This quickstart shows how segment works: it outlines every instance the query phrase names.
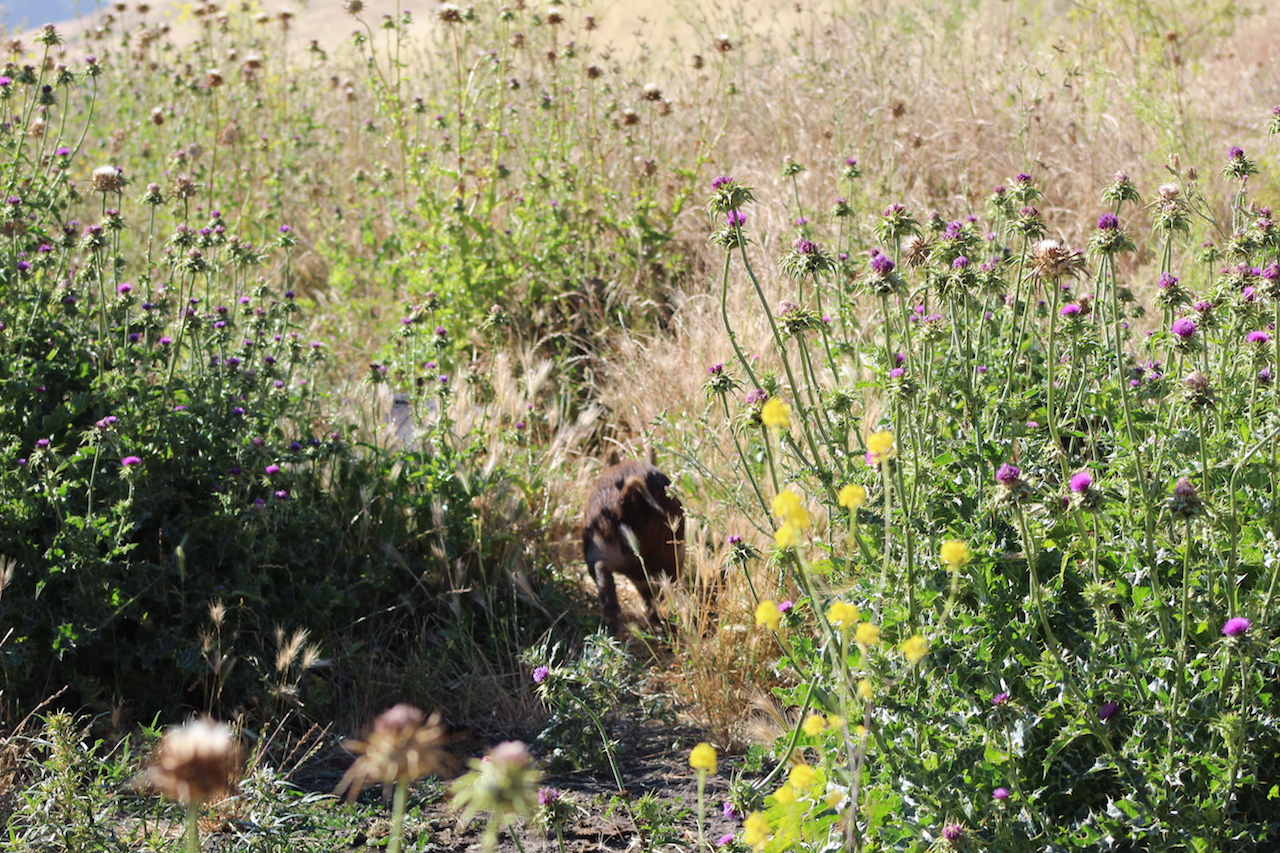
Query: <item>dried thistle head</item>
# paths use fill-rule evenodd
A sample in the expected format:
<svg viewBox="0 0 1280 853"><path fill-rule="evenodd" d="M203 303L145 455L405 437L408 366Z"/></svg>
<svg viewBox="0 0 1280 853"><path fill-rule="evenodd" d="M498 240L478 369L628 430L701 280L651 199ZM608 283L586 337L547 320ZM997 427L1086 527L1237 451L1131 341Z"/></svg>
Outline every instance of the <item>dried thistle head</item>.
<svg viewBox="0 0 1280 853"><path fill-rule="evenodd" d="M228 725L202 717L170 730L166 733L154 758L140 780L142 784L157 791L166 798L190 805L212 802L230 792L240 772L240 749Z"/></svg>
<svg viewBox="0 0 1280 853"><path fill-rule="evenodd" d="M442 748L448 737L438 711L428 718L416 707L402 703L386 711L377 718L365 741L349 740L343 745L349 750L360 755L337 786L335 793L346 793L349 799L354 799L369 781L386 784L396 782L404 784L422 776L442 771L448 768L447 755Z"/></svg>
<svg viewBox="0 0 1280 853"><path fill-rule="evenodd" d="M90 180L91 189L95 192L106 194L120 194L128 181L123 174L123 170L118 167L109 165L99 167L93 171Z"/></svg>
<svg viewBox="0 0 1280 853"><path fill-rule="evenodd" d="M1077 277L1084 269L1084 259L1080 252L1071 250L1055 239L1042 239L1035 244L1032 254L1032 266L1041 277L1055 280L1065 276Z"/></svg>

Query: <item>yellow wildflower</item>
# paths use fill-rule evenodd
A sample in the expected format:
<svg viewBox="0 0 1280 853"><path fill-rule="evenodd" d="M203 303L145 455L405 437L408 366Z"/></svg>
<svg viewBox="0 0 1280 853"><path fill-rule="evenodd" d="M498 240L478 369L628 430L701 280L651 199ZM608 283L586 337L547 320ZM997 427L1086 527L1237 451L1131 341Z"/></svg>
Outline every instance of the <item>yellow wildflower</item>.
<svg viewBox="0 0 1280 853"><path fill-rule="evenodd" d="M745 818L742 839L743 843L757 851L761 850L772 834L773 829L762 813L757 811L750 814Z"/></svg>
<svg viewBox="0 0 1280 853"><path fill-rule="evenodd" d="M940 556L943 563L953 571L969 563L973 556L972 551L966 543L960 540L950 540L943 543L940 547Z"/></svg>
<svg viewBox="0 0 1280 853"><path fill-rule="evenodd" d="M792 768L788 775L788 781L793 788L801 790L807 790L813 786L816 779L813 769L808 764L800 764Z"/></svg>
<svg viewBox="0 0 1280 853"><path fill-rule="evenodd" d="M717 751L707 743L703 742L694 747L691 752L689 760L691 767L701 772L712 774L716 772L717 766Z"/></svg>
<svg viewBox="0 0 1280 853"><path fill-rule="evenodd" d="M857 738L861 739L866 737L868 733L868 730L865 725L859 724L854 727L854 733Z"/></svg>
<svg viewBox="0 0 1280 853"><path fill-rule="evenodd" d="M790 548L798 546L802 542L801 529L790 523L785 523L775 533L775 541L779 548Z"/></svg>
<svg viewBox="0 0 1280 853"><path fill-rule="evenodd" d="M915 664L922 660L928 652L929 648L926 640L918 634L916 634L904 641L900 647L904 655L911 664Z"/></svg>
<svg viewBox="0 0 1280 853"><path fill-rule="evenodd" d="M874 694L874 689L872 683L869 679L864 678L860 680L857 686L857 692L860 698L866 701L870 701Z"/></svg>
<svg viewBox="0 0 1280 853"><path fill-rule="evenodd" d="M853 605L844 601L836 601L831 604L826 614L829 622L835 627L850 628L859 620L859 610Z"/></svg>
<svg viewBox="0 0 1280 853"><path fill-rule="evenodd" d="M796 802L797 798L797 793L789 781L780 787L774 792L773 796L776 802L782 805L790 805Z"/></svg>
<svg viewBox="0 0 1280 853"><path fill-rule="evenodd" d="M782 429L788 429L790 425L790 405L776 397L770 399L763 405L760 415L761 421L766 427Z"/></svg>
<svg viewBox="0 0 1280 853"><path fill-rule="evenodd" d="M801 727L803 732L810 737L815 737L825 730L826 726L826 722L821 714L811 714L804 722Z"/></svg>
<svg viewBox="0 0 1280 853"><path fill-rule="evenodd" d="M855 636L856 642L864 646L871 646L875 645L879 642L880 634L880 627L870 622L864 622L858 625Z"/></svg>
<svg viewBox="0 0 1280 853"><path fill-rule="evenodd" d="M838 494L838 501L839 505L852 511L864 506L866 502L866 490L862 486L855 484L848 484L843 487Z"/></svg>
<svg viewBox="0 0 1280 853"><path fill-rule="evenodd" d="M771 600L766 600L760 602L755 609L755 625L766 625L770 630L774 631L778 630L782 615L775 602Z"/></svg>
<svg viewBox="0 0 1280 853"><path fill-rule="evenodd" d="M867 448L866 457L868 464L875 466L884 462L896 455L896 451L893 432L889 429L873 433L868 436L866 443Z"/></svg>
<svg viewBox="0 0 1280 853"><path fill-rule="evenodd" d="M772 501L772 512L785 524L789 524L800 529L807 529L812 521L800 495L790 489L785 489L777 494Z"/></svg>
<svg viewBox="0 0 1280 853"><path fill-rule="evenodd" d="M841 729L844 725L844 719L837 715L832 715L828 717L827 722L828 727L835 729Z"/></svg>

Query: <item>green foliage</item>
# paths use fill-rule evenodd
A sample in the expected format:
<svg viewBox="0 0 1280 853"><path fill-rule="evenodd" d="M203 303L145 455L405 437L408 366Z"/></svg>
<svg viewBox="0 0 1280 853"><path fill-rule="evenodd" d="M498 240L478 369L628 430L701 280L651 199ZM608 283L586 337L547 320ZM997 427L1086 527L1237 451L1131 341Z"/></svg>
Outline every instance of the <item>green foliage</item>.
<svg viewBox="0 0 1280 853"><path fill-rule="evenodd" d="M635 659L628 655L616 639L597 633L587 637L578 657L561 661L562 652L557 645L531 650L525 654L525 664L533 670L537 695L549 712L542 729L534 741L535 748L545 752L548 767L553 770L590 770L601 774L611 769L620 790L625 790L618 768L617 755L619 744L639 722L656 718L669 718L671 709L665 696L650 689L643 689L644 673Z"/></svg>
<svg viewBox="0 0 1280 853"><path fill-rule="evenodd" d="M776 518L777 576L756 621L776 628L780 667L795 679L774 693L796 722L777 744L783 762L760 786L767 793L791 761L812 762L770 793L744 839L767 850L904 847L970 838L1002 849L1094 849L1106 839L1129 839L1147 849L1269 849L1280 835L1270 791L1280 747L1275 699L1278 566L1273 554L1280 521L1279 421L1272 377L1280 358L1274 329L1280 317L1280 247L1266 212L1250 207L1245 182L1257 167L1234 148L1222 173L1235 191L1228 260L1199 260L1187 220L1214 221L1195 182L1159 188L1153 241L1163 266L1145 284L1125 260L1138 239L1117 218L1139 195L1123 175L1109 188L1087 255L1051 239L1034 209L1002 220L997 196L994 222L934 220L917 235L898 226L910 213L895 204L871 227L883 243L853 274L787 260L821 255L819 224L791 247L782 271L802 271L777 316L743 240L731 247L723 287L736 260L772 330L779 381L768 384L748 357L714 373L708 390L741 423L738 470L762 500L739 505L763 527ZM1024 174L1004 188L1022 204L1040 192ZM836 315L830 323L799 323L805 312ZM734 412L737 382L756 391ZM711 209L738 185L717 182ZM770 602L797 599L784 618ZM846 378L861 368L872 378L855 385ZM1149 314L1136 294L1153 296Z"/></svg>

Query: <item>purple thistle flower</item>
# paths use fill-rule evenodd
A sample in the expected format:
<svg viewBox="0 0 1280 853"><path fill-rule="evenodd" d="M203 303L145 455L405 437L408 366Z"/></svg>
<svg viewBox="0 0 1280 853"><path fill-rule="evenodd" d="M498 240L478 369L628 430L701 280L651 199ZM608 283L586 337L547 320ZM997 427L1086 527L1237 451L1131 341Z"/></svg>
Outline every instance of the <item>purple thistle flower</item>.
<svg viewBox="0 0 1280 853"><path fill-rule="evenodd" d="M1008 701L1009 697L1009 693L1006 691L1002 691L1002 692L995 694L992 698L991 702L993 707L998 707Z"/></svg>
<svg viewBox="0 0 1280 853"><path fill-rule="evenodd" d="M998 787L993 790L992 795L995 800L1000 801L1008 799L1010 795L1010 791L1004 787Z"/></svg>
<svg viewBox="0 0 1280 853"><path fill-rule="evenodd" d="M548 677L550 671L548 667L544 665L540 665L533 670L532 675L533 682L540 684Z"/></svg>
<svg viewBox="0 0 1280 853"><path fill-rule="evenodd" d="M1259 330L1249 332L1246 336L1246 341L1258 344L1267 344L1271 338L1267 332Z"/></svg>
<svg viewBox="0 0 1280 853"><path fill-rule="evenodd" d="M851 157L845 159L846 166L852 167L856 167L858 163L857 158Z"/></svg>
<svg viewBox="0 0 1280 853"><path fill-rule="evenodd" d="M1069 483L1070 490L1074 493L1082 493L1088 490L1092 485L1092 478L1089 472L1087 470L1078 472L1071 477Z"/></svg>
<svg viewBox="0 0 1280 853"><path fill-rule="evenodd" d="M1184 341L1188 340L1194 336L1197 330L1195 322L1191 319L1186 317L1176 319L1172 324L1171 332L1177 337Z"/></svg>
<svg viewBox="0 0 1280 853"><path fill-rule="evenodd" d="M1115 700L1110 700L1101 706L1098 711L1099 720L1106 721L1115 716L1119 709L1119 702Z"/></svg>
<svg viewBox="0 0 1280 853"><path fill-rule="evenodd" d="M724 368L723 363L717 363L707 368L707 371L710 376L719 376L723 374Z"/></svg>
<svg viewBox="0 0 1280 853"><path fill-rule="evenodd" d="M785 614L789 612L794 607L794 603L790 600L785 600L776 605L780 613Z"/></svg>
<svg viewBox="0 0 1280 853"><path fill-rule="evenodd" d="M734 835L731 833L726 833L718 838L716 842L717 846L725 847L734 841Z"/></svg>
<svg viewBox="0 0 1280 853"><path fill-rule="evenodd" d="M46 438L42 438L37 440L36 444L37 448L44 449L48 448L51 443L49 439Z"/></svg>
<svg viewBox="0 0 1280 853"><path fill-rule="evenodd" d="M731 183L733 179L727 176L722 175L714 178L711 183L712 189L719 190Z"/></svg>
<svg viewBox="0 0 1280 853"><path fill-rule="evenodd" d="M278 465L274 464L270 464L265 467L264 471L268 475L273 475L279 473L280 469Z"/></svg>
<svg viewBox="0 0 1280 853"><path fill-rule="evenodd" d="M971 263L968 257L962 255L955 258L952 263L952 270L961 270L967 268Z"/></svg>
<svg viewBox="0 0 1280 853"><path fill-rule="evenodd" d="M1075 303L1068 303L1060 308L1059 312L1062 317L1070 319L1078 317L1082 312L1081 306Z"/></svg>
<svg viewBox="0 0 1280 853"><path fill-rule="evenodd" d="M744 400L745 404L749 406L761 404L768 399L768 393L762 389L757 388L746 395Z"/></svg>
<svg viewBox="0 0 1280 853"><path fill-rule="evenodd" d="M131 455L132 456L126 456L121 459L121 464L126 468L132 467L141 464L143 460L140 457Z"/></svg>
<svg viewBox="0 0 1280 853"><path fill-rule="evenodd" d="M1236 637L1246 632L1250 627L1250 622L1247 618L1241 617L1234 617L1227 620L1221 629L1224 636L1231 637Z"/></svg>
<svg viewBox="0 0 1280 853"><path fill-rule="evenodd" d="M562 795L558 789L547 787L539 788L538 795L538 801L539 805L544 806L550 805L560 799Z"/></svg>
<svg viewBox="0 0 1280 853"><path fill-rule="evenodd" d="M1238 146L1233 146L1229 148L1228 155L1228 159L1232 161L1237 161L1243 159L1245 155L1244 149Z"/></svg>
<svg viewBox="0 0 1280 853"><path fill-rule="evenodd" d="M722 812L725 819L730 820L735 820L740 818L740 816L730 801L724 801L722 808Z"/></svg>
<svg viewBox="0 0 1280 853"><path fill-rule="evenodd" d="M1009 463L1004 463L998 470L995 476L996 481L1002 485L1009 486L1020 480L1021 472L1020 468Z"/></svg>
<svg viewBox="0 0 1280 853"><path fill-rule="evenodd" d="M888 375L890 379L898 379L902 378L905 374L905 370L902 368L894 368L890 370Z"/></svg>
<svg viewBox="0 0 1280 853"><path fill-rule="evenodd" d="M1030 174L1025 173L1017 173L1014 178L1015 182L1021 184L1026 184L1030 183L1032 179Z"/></svg>
<svg viewBox="0 0 1280 853"><path fill-rule="evenodd" d="M942 834L944 839L948 841L958 841L963 837L964 833L963 827L957 823L944 826Z"/></svg>
<svg viewBox="0 0 1280 853"><path fill-rule="evenodd" d="M290 493L286 490L278 490L274 492L274 497L280 500L288 499Z"/></svg>
<svg viewBox="0 0 1280 853"><path fill-rule="evenodd" d="M1173 495L1183 498L1196 498L1197 492L1194 486L1187 477L1182 477L1177 480L1173 489Z"/></svg>
<svg viewBox="0 0 1280 853"><path fill-rule="evenodd" d="M747 214L743 211L736 209L727 212L726 216L727 224L731 227L743 227L747 221Z"/></svg>
<svg viewBox="0 0 1280 853"><path fill-rule="evenodd" d="M1176 286L1179 280L1178 278L1167 272L1162 272L1157 282L1157 288L1166 289Z"/></svg>
<svg viewBox="0 0 1280 853"><path fill-rule="evenodd" d="M1101 230L1115 230L1119 228L1119 220L1113 213L1105 213L1100 215L1097 221L1097 227Z"/></svg>
<svg viewBox="0 0 1280 853"><path fill-rule="evenodd" d="M886 276L894 270L896 265L894 261L889 257L882 254L878 253L872 256L870 264L872 269L877 275Z"/></svg>

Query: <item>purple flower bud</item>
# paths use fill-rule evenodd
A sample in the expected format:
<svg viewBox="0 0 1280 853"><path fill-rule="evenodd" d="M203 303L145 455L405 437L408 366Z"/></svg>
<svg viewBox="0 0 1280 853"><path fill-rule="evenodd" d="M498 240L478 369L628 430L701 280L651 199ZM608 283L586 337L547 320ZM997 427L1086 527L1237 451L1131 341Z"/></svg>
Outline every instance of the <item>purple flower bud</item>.
<svg viewBox="0 0 1280 853"><path fill-rule="evenodd" d="M995 800L1000 801L1008 799L1010 795L1010 791L1004 787L998 787L993 790L992 795Z"/></svg>
<svg viewBox="0 0 1280 853"><path fill-rule="evenodd" d="M1105 213L1100 215L1097 221L1097 227L1101 230L1115 230L1119 228L1119 220L1113 213Z"/></svg>
<svg viewBox="0 0 1280 853"><path fill-rule="evenodd" d="M1224 636L1231 637L1236 637L1246 632L1250 627L1250 622L1247 618L1241 617L1234 617L1227 620L1221 629Z"/></svg>
<svg viewBox="0 0 1280 853"><path fill-rule="evenodd" d="M1195 322L1186 316L1175 320L1171 327L1171 331L1175 336L1184 341L1188 340L1194 336L1197 330Z"/></svg>
<svg viewBox="0 0 1280 853"><path fill-rule="evenodd" d="M1157 282L1157 288L1166 289L1176 286L1178 283L1179 279L1167 272L1162 272Z"/></svg>
<svg viewBox="0 0 1280 853"><path fill-rule="evenodd" d="M1105 721L1110 719L1115 716L1119 709L1119 702L1115 700L1111 700L1102 705L1098 711L1098 715L1099 719Z"/></svg>
<svg viewBox="0 0 1280 853"><path fill-rule="evenodd" d="M727 176L722 175L714 178L711 183L712 189L719 190L731 183L733 179Z"/></svg>
<svg viewBox="0 0 1280 853"><path fill-rule="evenodd" d="M727 212L726 217L728 226L741 228L747 223L747 214L743 211L735 209Z"/></svg>
<svg viewBox="0 0 1280 853"><path fill-rule="evenodd" d="M994 695L991 701L993 707L998 707L1008 701L1009 697L1009 692L1001 692Z"/></svg>
<svg viewBox="0 0 1280 853"><path fill-rule="evenodd" d="M121 465L127 468L142 464L142 460L139 456L126 456L121 459Z"/></svg>
<svg viewBox="0 0 1280 853"><path fill-rule="evenodd" d="M776 605L780 613L785 614L794 608L794 603L790 600L785 600Z"/></svg>
<svg viewBox="0 0 1280 853"><path fill-rule="evenodd" d="M1009 463L1004 463L998 470L995 476L996 481L1001 484L1007 486L1013 485L1020 480L1021 472L1020 468Z"/></svg>
<svg viewBox="0 0 1280 853"><path fill-rule="evenodd" d="M962 255L955 258L952 263L952 270L961 270L967 268L971 263L968 257Z"/></svg>
<svg viewBox="0 0 1280 853"><path fill-rule="evenodd" d="M549 676L549 667L542 665L537 667L533 670L532 677L534 683L541 683Z"/></svg>
<svg viewBox="0 0 1280 853"><path fill-rule="evenodd" d="M1076 493L1082 493L1088 490L1092 485L1092 478L1090 473L1087 471L1081 471L1075 474L1070 478L1069 485L1071 492Z"/></svg>
<svg viewBox="0 0 1280 853"><path fill-rule="evenodd" d="M896 265L892 259L885 255L877 253L871 259L870 265L872 269L877 275L886 276L894 270Z"/></svg>
<svg viewBox="0 0 1280 853"><path fill-rule="evenodd" d="M1232 161L1237 161L1243 159L1245 155L1243 148L1236 146L1229 147L1228 155L1228 159Z"/></svg>
<svg viewBox="0 0 1280 853"><path fill-rule="evenodd" d="M1070 319L1078 317L1081 314L1082 310L1081 306L1075 303L1068 303L1060 308L1059 312L1062 317Z"/></svg>

